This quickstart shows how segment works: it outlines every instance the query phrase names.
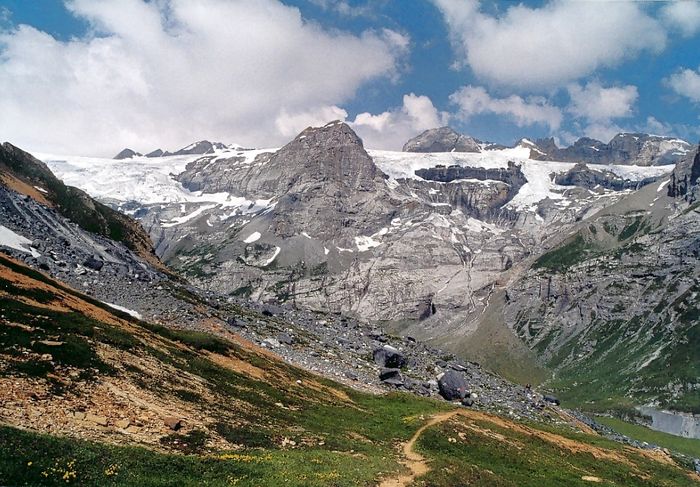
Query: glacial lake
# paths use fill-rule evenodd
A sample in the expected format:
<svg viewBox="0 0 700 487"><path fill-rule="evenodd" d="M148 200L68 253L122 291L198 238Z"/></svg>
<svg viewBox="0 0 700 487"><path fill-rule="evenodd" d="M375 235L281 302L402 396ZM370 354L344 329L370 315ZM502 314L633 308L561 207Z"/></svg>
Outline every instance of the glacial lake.
<svg viewBox="0 0 700 487"><path fill-rule="evenodd" d="M651 407L644 406L637 408L641 413L652 418L651 429L687 438L691 438L700 439L700 416L687 413L674 412L656 409Z"/></svg>

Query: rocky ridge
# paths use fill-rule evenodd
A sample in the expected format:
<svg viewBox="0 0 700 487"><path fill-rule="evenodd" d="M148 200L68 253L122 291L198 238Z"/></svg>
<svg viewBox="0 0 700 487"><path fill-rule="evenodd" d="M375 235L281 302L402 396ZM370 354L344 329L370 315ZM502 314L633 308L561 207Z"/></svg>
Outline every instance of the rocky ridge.
<svg viewBox="0 0 700 487"><path fill-rule="evenodd" d="M143 156L149 158L190 155L200 155L211 154L221 150L231 150L240 148L236 144L228 145L218 142L211 142L206 140L202 140L188 145L174 152L164 151L159 148L152 151L144 155L129 148L125 148L114 157L115 160L131 159Z"/></svg>
<svg viewBox="0 0 700 487"><path fill-rule="evenodd" d="M621 133L616 135L607 143L586 137L578 139L573 145L563 148L559 148L552 138L538 140L533 143L528 141L531 149L531 158L541 160L566 161L594 164L622 164L644 166L675 164L693 151L691 144L678 138L637 133Z"/></svg>

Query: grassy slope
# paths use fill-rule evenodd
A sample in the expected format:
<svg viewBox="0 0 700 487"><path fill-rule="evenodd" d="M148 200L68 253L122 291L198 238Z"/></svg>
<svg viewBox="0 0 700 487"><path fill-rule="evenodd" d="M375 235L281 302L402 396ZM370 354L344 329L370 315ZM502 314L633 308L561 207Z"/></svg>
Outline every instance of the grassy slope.
<svg viewBox="0 0 700 487"><path fill-rule="evenodd" d="M426 432L418 443L419 450L425 455L434 459L432 476L419 480L418 485L429 486L539 487L546 485L578 486L607 485L649 487L698 485L698 477L679 470L671 464L664 465L637 450L628 449L619 444L591 435L553 428L533 428L487 417L470 419L458 417Z"/></svg>
<svg viewBox="0 0 700 487"><path fill-rule="evenodd" d="M51 394L41 401L46 412L53 400L62 413L83 400L95 405L102 384L129 384L129 397L165 402L171 410L180 410L188 426L179 433L155 432L156 440L119 433L112 424L96 429L103 441L91 441L63 436L49 436L12 427L10 410L0 408L0 419L11 424L0 428L0 485L153 485L338 486L375 485L376 480L401 470L396 445L408 439L429 415L446 408L447 404L403 394L374 396L358 392L283 363L269 355L245 345L198 332L182 332L134 320L89 300L5 258L0 259L0 297L3 311L0 320L0 380L1 384L20 383L26 390L46 385ZM452 478L445 478L442 464L461 469L468 460L470 475L487 476L502 460L511 432L494 444L479 436L467 452L452 452L453 445L431 428L425 448L436 467L428 476L431 486L455 485ZM513 486L534 467L545 479L550 464L560 462L561 452L536 445L528 462L514 464L498 475ZM652 479L686 478L678 468L649 465ZM115 409L128 410L130 403L107 404L106 415ZM622 478L627 467L616 464L608 467ZM37 402L31 399L16 408L30 410ZM580 437L581 446L598 440L592 437ZM112 440L133 445L116 446L103 442ZM69 385L60 379L69 376L75 378ZM68 423L73 427L84 427L84 422ZM53 356L50 362L41 357L47 352ZM250 370L262 372L258 378Z"/></svg>

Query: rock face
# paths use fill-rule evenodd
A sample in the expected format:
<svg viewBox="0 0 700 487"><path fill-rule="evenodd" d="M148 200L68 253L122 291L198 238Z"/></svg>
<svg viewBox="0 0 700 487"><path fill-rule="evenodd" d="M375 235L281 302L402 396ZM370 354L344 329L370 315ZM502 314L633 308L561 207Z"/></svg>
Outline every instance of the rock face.
<svg viewBox="0 0 700 487"><path fill-rule="evenodd" d="M689 157L679 163L671 175L670 181L668 187L668 196L676 198L681 197L687 201L692 202L696 200L698 196L698 180L700 177L700 146L693 157Z"/></svg>
<svg viewBox="0 0 700 487"><path fill-rule="evenodd" d="M571 146L564 148L558 148L553 138L539 139L533 143L528 141L530 145L532 159L556 161L566 161L596 164L612 164L649 166L674 164L682 159L692 150L692 146L687 142L676 138L637 133L619 133L607 144L597 140L585 137L579 139Z"/></svg>
<svg viewBox="0 0 700 487"><path fill-rule="evenodd" d="M440 127L442 128L430 129L425 131L416 137L408 141L403 147L403 152L482 152L481 143L476 139L459 133L449 127Z"/></svg>
<svg viewBox="0 0 700 487"><path fill-rule="evenodd" d="M113 158L117 160L128 159L135 157L136 157L143 155L130 149L128 148L125 148Z"/></svg>

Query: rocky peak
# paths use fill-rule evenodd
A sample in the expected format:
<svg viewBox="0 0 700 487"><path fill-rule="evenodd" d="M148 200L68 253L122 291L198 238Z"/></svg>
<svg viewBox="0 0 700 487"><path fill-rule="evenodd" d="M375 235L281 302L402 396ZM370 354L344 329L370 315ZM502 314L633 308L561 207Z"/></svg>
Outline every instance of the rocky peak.
<svg viewBox="0 0 700 487"><path fill-rule="evenodd" d="M405 152L481 152L480 141L469 136L458 133L450 127L445 126L440 128L430 129L425 131L405 144L402 150Z"/></svg>
<svg viewBox="0 0 700 487"><path fill-rule="evenodd" d="M362 141L348 125L337 120L322 127L306 129L293 140L271 156L255 179L249 182L249 193L252 189L250 185L257 186L258 191L251 191L255 193L280 194L286 192L304 191L308 188L331 183L341 188L363 191L369 191L375 188L376 183L382 181L385 177L364 149Z"/></svg>
<svg viewBox="0 0 700 487"><path fill-rule="evenodd" d="M201 155L213 153L216 150L220 150L228 148L225 144L218 142L213 143L206 140L195 142L179 150L171 155L196 155L201 154Z"/></svg>
<svg viewBox="0 0 700 487"><path fill-rule="evenodd" d="M114 159L118 160L125 159L129 159L135 157L141 156L142 154L128 148L125 148L115 156L114 155Z"/></svg>
<svg viewBox="0 0 700 487"><path fill-rule="evenodd" d="M145 157L152 158L157 157L161 157L165 154L163 150L160 148L146 154Z"/></svg>

